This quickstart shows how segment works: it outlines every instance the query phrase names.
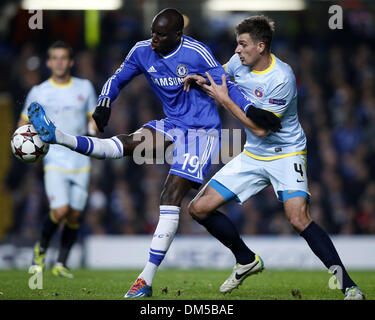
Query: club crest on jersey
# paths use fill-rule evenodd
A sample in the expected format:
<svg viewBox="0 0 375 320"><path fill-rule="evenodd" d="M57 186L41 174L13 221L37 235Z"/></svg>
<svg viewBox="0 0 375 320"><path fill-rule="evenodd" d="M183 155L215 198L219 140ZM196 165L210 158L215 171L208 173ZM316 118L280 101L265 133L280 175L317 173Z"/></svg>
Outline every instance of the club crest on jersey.
<svg viewBox="0 0 375 320"><path fill-rule="evenodd" d="M176 71L177 75L180 77L185 77L187 75L188 71L187 67L185 65L181 64L177 66Z"/></svg>
<svg viewBox="0 0 375 320"><path fill-rule="evenodd" d="M261 87L257 87L254 91L254 93L257 98L261 98L263 97L263 93L264 89Z"/></svg>

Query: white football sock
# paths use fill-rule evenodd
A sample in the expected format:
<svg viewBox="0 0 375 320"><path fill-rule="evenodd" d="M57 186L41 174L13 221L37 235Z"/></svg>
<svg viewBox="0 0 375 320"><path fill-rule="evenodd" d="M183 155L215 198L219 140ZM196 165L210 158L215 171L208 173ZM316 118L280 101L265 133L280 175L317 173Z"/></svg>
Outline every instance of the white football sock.
<svg viewBox="0 0 375 320"><path fill-rule="evenodd" d="M167 251L173 239L178 228L179 219L180 207L167 205L160 205L160 215L158 224L154 233L150 248L150 258L141 274L138 276L143 278L146 281L147 285L152 285L152 282L160 264L164 258Z"/></svg>
<svg viewBox="0 0 375 320"><path fill-rule="evenodd" d="M100 159L118 159L123 157L123 144L117 137L113 137L108 139L100 139L95 137L81 136L75 136L65 133L61 131L56 128L55 134L56 138L56 143L62 145L80 153L88 156Z"/></svg>
<svg viewBox="0 0 375 320"><path fill-rule="evenodd" d="M65 133L56 128L55 131L56 143L67 147L71 149L75 149L77 145L77 141L75 137L75 136L68 134Z"/></svg>

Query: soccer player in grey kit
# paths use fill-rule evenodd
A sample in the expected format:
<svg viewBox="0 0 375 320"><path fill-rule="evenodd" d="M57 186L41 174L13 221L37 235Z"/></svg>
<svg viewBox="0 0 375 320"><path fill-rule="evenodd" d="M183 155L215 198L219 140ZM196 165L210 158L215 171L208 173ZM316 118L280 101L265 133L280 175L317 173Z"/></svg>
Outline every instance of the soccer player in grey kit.
<svg viewBox="0 0 375 320"><path fill-rule="evenodd" d="M276 195L283 204L286 216L297 233L304 238L311 249L327 268L336 272L339 281L346 300L361 300L365 298L362 292L349 276L331 240L325 231L311 219L309 212L310 195L308 189L306 167L306 137L298 120L297 107L297 91L295 78L292 69L270 52L272 38L274 30L274 22L264 16L254 16L242 21L236 28L237 38L237 46L234 54L225 67L227 73L243 91L247 93L256 108L239 106L229 97L224 76L221 85L217 85L214 79L208 76L211 85L207 85L205 79L196 75L185 78L185 89L189 88L188 84L193 80L202 86L210 96L214 98L240 120L244 124L247 138L243 152L217 172L191 203L189 207L189 213L199 221L209 224L218 213L217 209L229 200L234 199L241 203L268 186L272 184ZM278 132L269 132L263 137L257 136L245 123L244 113L251 117L257 108L270 111L281 120L282 129ZM262 267L256 260L246 265L236 264L231 275L220 288L221 293L230 292L239 286L245 277L259 271Z"/></svg>

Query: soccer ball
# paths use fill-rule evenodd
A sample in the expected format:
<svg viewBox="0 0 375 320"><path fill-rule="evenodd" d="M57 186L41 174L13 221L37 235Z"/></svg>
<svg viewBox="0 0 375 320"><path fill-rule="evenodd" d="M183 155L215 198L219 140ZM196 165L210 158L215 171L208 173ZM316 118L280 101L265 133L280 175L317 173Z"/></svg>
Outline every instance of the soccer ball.
<svg viewBox="0 0 375 320"><path fill-rule="evenodd" d="M12 152L15 156L17 158L24 162L32 163L37 161L45 156L49 149L49 145L41 140L36 130L31 124L27 124L17 129L14 133L11 140L11 146Z"/></svg>

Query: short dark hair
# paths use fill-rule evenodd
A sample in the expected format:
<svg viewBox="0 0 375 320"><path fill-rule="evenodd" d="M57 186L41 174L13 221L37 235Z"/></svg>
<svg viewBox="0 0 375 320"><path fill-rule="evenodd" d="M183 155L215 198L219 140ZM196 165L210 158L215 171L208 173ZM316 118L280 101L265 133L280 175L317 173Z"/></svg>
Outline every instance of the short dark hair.
<svg viewBox="0 0 375 320"><path fill-rule="evenodd" d="M173 21L173 24L175 31L182 31L184 27L184 20L183 16L181 12L174 8L166 8L164 9L158 13L156 17L165 17L170 20Z"/></svg>
<svg viewBox="0 0 375 320"><path fill-rule="evenodd" d="M271 44L274 31L275 30L274 25L274 21L267 17L263 15L254 16L245 19L240 23L236 26L236 34L239 35L245 33L249 33L251 39L255 42L264 42L267 51L270 51Z"/></svg>
<svg viewBox="0 0 375 320"><path fill-rule="evenodd" d="M61 40L59 40L55 42L47 49L48 57L50 54L50 50L60 48L66 49L67 50L69 54L69 58L72 59L73 57L73 49L65 42Z"/></svg>

